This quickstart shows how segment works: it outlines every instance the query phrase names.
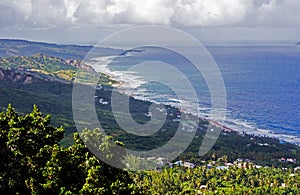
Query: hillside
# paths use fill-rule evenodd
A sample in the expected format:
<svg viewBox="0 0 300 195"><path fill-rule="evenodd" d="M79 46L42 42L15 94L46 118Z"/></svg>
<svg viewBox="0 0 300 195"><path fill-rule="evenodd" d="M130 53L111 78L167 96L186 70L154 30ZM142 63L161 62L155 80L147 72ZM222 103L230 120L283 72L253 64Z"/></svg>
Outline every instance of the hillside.
<svg viewBox="0 0 300 195"><path fill-rule="evenodd" d="M57 127L49 125L50 117L41 113L36 105L30 113L22 115L16 112L10 104L4 112L0 112L0 152L2 159L0 166L0 194L152 194L247 194L300 194L299 173L300 167L290 168L263 167L253 163L248 160L238 159L232 163L224 156L216 160L203 161L195 167L189 162L180 163L181 161L170 163L166 166L158 166L156 170L142 170L135 172L131 171L129 165L139 165L141 159L126 155L126 152L120 151L115 155L110 156L115 147L114 143L118 145L123 145L104 135L98 130L84 130L80 136L76 132L73 137L73 144L67 147L61 146L58 142L63 136L63 127ZM98 140L97 150L106 160L111 159L129 167L124 170L116 168L99 160L87 149L86 142Z"/></svg>
<svg viewBox="0 0 300 195"><path fill-rule="evenodd" d="M23 113L29 112L32 108L32 104L37 104L42 111L52 115L52 124L65 127L65 138L60 142L64 145L70 145L72 141L72 135L76 130L73 119L72 112L72 82L62 82L62 80L48 80L41 76L37 77L34 75L40 75L39 73L31 74L21 74L16 71L8 70L1 70L3 76L0 82L0 107L4 110L10 102L16 109L16 110ZM197 133L195 138L188 149L179 159L188 160L191 162L198 163L204 160L210 159L212 155L219 157L227 155L230 161L239 158L248 158L260 164L283 166L295 166L299 164L299 160L295 163L282 163L277 160L281 158L287 158L300 159L299 147L288 143L282 144L277 140L269 138L255 137L248 135L242 136L234 132L222 133L214 147L206 156L198 158L197 154L204 135L207 122L203 121L199 124ZM175 133L178 126L178 122L173 122L173 113L178 112L174 107L170 109L166 124L164 125L163 130L156 133L149 137L137 136L132 135L122 130L115 121L111 110L110 103L111 88L102 79L103 88L96 91L95 103L102 127L105 128L108 135L112 135L118 140L124 142L127 148L138 150L148 150L165 144ZM137 100L131 98L131 111L133 118L141 123L145 123L150 119L144 114L148 112L150 103ZM101 99L109 104L103 104L99 103Z"/></svg>
<svg viewBox="0 0 300 195"><path fill-rule="evenodd" d="M52 56L66 60L69 59L83 59L86 55L93 47L93 46L66 45L49 43L37 42L22 40L0 39L0 57L17 56L29 56L33 55L37 53L42 53L47 55ZM114 55L123 51L110 48L97 47L93 49L93 52L105 56L110 55Z"/></svg>
<svg viewBox="0 0 300 195"><path fill-rule="evenodd" d="M73 119L72 110L72 79L77 68L81 65L80 60L72 59L63 59L43 54L36 54L29 56L13 56L5 57L0 59L0 108L5 109L11 102L18 112L25 113L29 112L32 108L32 104L37 104L43 112L47 113L52 115L52 124L65 126L65 137L61 142L64 146L72 144L72 135L76 130ZM217 158L227 154L230 161L240 158L248 158L259 164L273 166L294 167L300 164L300 148L294 145L287 143L281 143L275 139L264 137L257 137L249 135L240 135L235 132L222 132L217 142L209 153L203 157L199 157L197 153L204 136L208 122L200 120L196 135L190 146L179 159L186 160L197 163L209 159L213 156ZM102 126L106 131L108 135L112 135L116 139L125 143L126 147L136 150L149 150L164 145L176 132L179 123L174 120L175 113L179 113L178 109L169 106L169 108L167 120L162 129L149 137L137 136L128 133L121 129L115 121L111 109L110 100L112 87L110 85L113 81L103 74L99 82L103 87L95 92L95 103L98 116ZM150 119L147 115L150 104L149 102L141 101L131 98L130 101L130 108L133 118L137 121L142 124L146 123ZM294 163L277 161L282 158L288 158L297 159ZM87 70L94 71L90 67L86 66ZM107 101L107 105L102 103Z"/></svg>
<svg viewBox="0 0 300 195"><path fill-rule="evenodd" d="M63 79L67 80L71 80L76 72L76 69L80 68L89 71L94 72L93 68L81 62L81 60L65 60L50 56L43 54L35 54L31 56L11 56L3 58L0 58L0 68L5 69L12 69L17 70L21 73L29 73L31 72L40 73L44 75L52 76Z"/></svg>

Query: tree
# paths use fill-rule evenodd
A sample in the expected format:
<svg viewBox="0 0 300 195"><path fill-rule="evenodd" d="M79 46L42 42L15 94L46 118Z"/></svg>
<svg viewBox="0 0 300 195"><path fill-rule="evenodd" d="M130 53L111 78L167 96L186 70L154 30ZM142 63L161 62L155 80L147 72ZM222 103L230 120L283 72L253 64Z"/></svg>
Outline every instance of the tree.
<svg viewBox="0 0 300 195"><path fill-rule="evenodd" d="M32 112L23 116L18 115L10 104L6 112L0 114L0 125L1 153L2 161L0 171L1 176L0 185L1 191L9 193L18 193L25 194L29 193L30 186L36 179L40 178L39 171L45 164L49 158L49 154L43 152L46 147L54 147L63 137L64 131L62 127L58 128L55 128L49 125L50 121L50 115L43 116L35 104Z"/></svg>
<svg viewBox="0 0 300 195"><path fill-rule="evenodd" d="M15 112L10 104L5 112L0 113L0 153L2 161L0 167L0 194L104 194L127 194L136 189L132 180L127 172L110 166L97 159L87 148L81 139L78 133L74 133L74 144L66 148L62 147L58 144L63 137L64 131L62 127L57 128L50 125L50 115L44 116L35 105L31 113L24 115L20 115ZM110 151L111 147L110 137L103 136L97 129L92 131L86 129L83 133L83 137L103 138L97 142L102 146L106 146L104 151Z"/></svg>

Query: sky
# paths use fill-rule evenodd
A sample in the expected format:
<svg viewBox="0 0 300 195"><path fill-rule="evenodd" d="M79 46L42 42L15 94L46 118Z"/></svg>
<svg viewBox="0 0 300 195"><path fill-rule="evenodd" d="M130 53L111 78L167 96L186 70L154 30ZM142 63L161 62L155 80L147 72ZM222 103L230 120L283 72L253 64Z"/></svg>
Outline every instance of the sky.
<svg viewBox="0 0 300 195"><path fill-rule="evenodd" d="M151 24L169 26L185 31L201 41L209 43L258 43L262 42L269 43L294 42L300 40L300 0L0 0L0 38L28 39L32 40L63 43L90 43L97 42L106 36L116 31L135 26Z"/></svg>

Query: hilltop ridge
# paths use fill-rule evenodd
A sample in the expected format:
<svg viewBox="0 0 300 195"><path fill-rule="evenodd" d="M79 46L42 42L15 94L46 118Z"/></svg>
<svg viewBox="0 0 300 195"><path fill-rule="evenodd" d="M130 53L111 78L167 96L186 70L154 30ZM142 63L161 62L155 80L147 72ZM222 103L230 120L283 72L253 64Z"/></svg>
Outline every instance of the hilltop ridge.
<svg viewBox="0 0 300 195"><path fill-rule="evenodd" d="M37 53L42 53L47 55L52 56L66 60L69 59L78 59L82 60L93 48L93 52L104 56L107 55L115 55L121 53L123 50L104 47L97 46L95 47L91 45L86 46L78 45L71 45L59 44L39 42L25 40L9 39L0 39L0 57L16 56L29 56L33 55Z"/></svg>
<svg viewBox="0 0 300 195"><path fill-rule="evenodd" d="M80 68L92 72L96 72L91 66L87 65L80 60L74 59L76 60L70 59L64 60L59 58L46 55L44 54L38 53L31 56L12 56L0 58L0 68L13 71L16 70L20 73L32 74L34 73L40 73L47 76L47 78L52 76L58 78L66 80L73 80L76 69ZM34 76L39 77L37 74Z"/></svg>

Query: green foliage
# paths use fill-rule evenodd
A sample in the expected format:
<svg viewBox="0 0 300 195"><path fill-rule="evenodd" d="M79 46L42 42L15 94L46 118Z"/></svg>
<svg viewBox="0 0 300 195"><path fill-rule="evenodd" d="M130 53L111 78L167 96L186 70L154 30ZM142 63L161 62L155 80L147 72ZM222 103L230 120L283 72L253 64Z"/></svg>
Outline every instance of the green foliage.
<svg viewBox="0 0 300 195"><path fill-rule="evenodd" d="M61 82L61 79L52 79L56 77L62 78L68 80L73 80L76 72L75 67L67 64L67 62L61 59L41 54L30 56L13 56L1 59L0 62L6 63L7 67L35 67L39 72L29 73L32 78L32 82L24 84L27 73L26 74L19 70L2 71L8 75L0 84L0 107L3 108L9 103L13 103L19 111L25 113L30 111L32 104L37 103L42 110L52 115L52 125L63 125L65 129L65 138L59 142L66 146L71 145L73 141L72 135L76 128L73 120L72 111L72 88L73 86L71 82ZM200 158L197 154L206 131L207 121L200 120L198 129L195 137L193 141L180 159L188 159L198 164L203 160L210 159L213 154L218 158L224 155L228 155L228 160L232 161L237 158L247 158L252 160L259 164L264 165L273 166L271 165L290 167L300 165L299 159L296 163L283 163L278 161L279 157L300 159L300 152L299 147L291 144L281 144L275 139L246 135L243 137L234 132L221 134L211 151L206 155ZM132 135L121 129L114 119L110 104L111 100L111 84L115 84L108 76L101 74L99 79L102 89L95 90L95 104L101 125L108 135L112 135L117 139L125 143L128 149L137 150L151 150L166 144L175 134L179 123L172 121L179 110L173 107L167 106L167 119L163 127L153 135L147 137ZM146 116L149 110L150 102L137 100L130 97L130 111L134 120L141 124L147 123L151 118ZM87 72L82 71L82 75L76 75L83 78L87 77ZM109 104L103 105L98 102L102 99ZM125 113L117 113L122 116ZM259 143L268 144L262 146ZM49 75L45 78L45 74ZM20 79L23 75L24 79ZM76 62L71 60L69 62Z"/></svg>
<svg viewBox="0 0 300 195"><path fill-rule="evenodd" d="M230 162L238 158L247 158L252 160L258 164L272 166L272 165L288 167L299 166L300 162L298 159L296 163L283 163L278 161L281 157L300 159L300 147L289 143L281 144L275 139L264 137L257 137L246 135L243 137L234 132L221 133L221 134L213 148L207 155L200 157L197 154L206 131L205 126L208 122L200 121L198 130L194 139L190 146L179 159L187 159L198 164L203 160L211 159L213 152L217 158L227 155ZM0 82L0 107L4 107L9 103L13 103L17 110L24 113L29 112L33 103L37 103L42 111L49 113L52 117L51 125L63 125L65 129L65 138L60 142L67 146L73 143L72 135L76 128L74 124L72 113L72 85L58 82L40 81L25 85L16 83L12 85ZM101 125L108 135L111 135L125 144L127 148L134 150L149 150L167 143L175 133L178 126L178 122L173 122L171 115L168 115L166 123L160 131L148 137L140 136L136 136L128 133L120 128L114 119L110 105L103 105L99 103L100 98L110 103L111 92L110 88L106 87L95 92L95 104ZM144 125L150 118L144 115L148 112L150 103L130 98L130 109L133 119ZM177 112L176 108L171 107L167 107L169 114ZM261 146L257 143L268 143L268 146Z"/></svg>
<svg viewBox="0 0 300 195"><path fill-rule="evenodd" d="M63 128L56 128L49 126L50 116L48 115L44 117L40 112L36 105L31 113L24 116L19 116L14 110L11 105L9 105L6 113L0 113L0 133L1 145L0 154L3 158L1 168L1 190L8 192L22 192L36 180L38 176L37 171L43 167L47 160L44 151L45 147L53 147L63 136Z"/></svg>
<svg viewBox="0 0 300 195"><path fill-rule="evenodd" d="M63 128L56 128L49 125L50 119L50 115L44 116L35 105L32 112L23 116L16 113L10 104L5 112L0 113L0 141L1 145L0 152L1 157L0 176L0 193L3 194L98 194L122 194L131 192L135 187L127 172L121 170L110 166L102 162L89 152L85 145L76 132L74 135L74 144L66 148L59 146L58 143L63 136L64 131ZM111 144L107 141L112 139L104 136L103 136L96 130L93 131L85 130L81 136L87 138L91 135L94 139L100 137L104 138L97 142L105 151L109 151Z"/></svg>
<svg viewBox="0 0 300 195"><path fill-rule="evenodd" d="M108 48L94 48L92 53L89 51L93 48L93 46L89 46L67 45L62 45L47 43L38 42L34 42L22 40L18 40L0 39L0 57L5 57L13 55L25 56L29 56L38 53L42 52L42 53L50 56L54 56L63 59L82 59L90 52L90 56L91 54L96 53L95 56L112 55L117 55L124 50L120 50Z"/></svg>
<svg viewBox="0 0 300 195"><path fill-rule="evenodd" d="M253 167L243 168L233 167L227 170L219 170L215 168L207 169L204 165L193 169L177 167L178 168L165 169L161 171L150 171L134 174L136 183L144 195L145 194L300 194L300 175L293 175L293 169L285 170L267 167L258 169Z"/></svg>
<svg viewBox="0 0 300 195"><path fill-rule="evenodd" d="M72 86L71 82L56 82L59 80L50 78L61 78L67 80L73 80L77 68L67 63L66 59L82 59L92 47L69 46L21 41L0 40L0 56L5 57L0 59L0 67L9 69L17 77L0 81L0 107L4 108L8 103L12 103L23 113L30 111L33 103L37 103L41 109L54 117L50 123L50 116L44 116L35 105L31 113L23 115L16 113L10 104L5 112L0 112L0 194L136 194L140 193L145 194L299 194L300 182L299 173L293 174L292 169L266 168L259 169L251 167L243 168L233 167L228 170L208 169L204 166L200 166L194 169L187 169L180 167L158 171L142 171L134 173L122 171L107 165L91 154L77 133L72 137L75 130L72 114L71 102ZM223 162L232 161L239 157L252 159L256 164L291 167L299 165L300 154L299 147L287 143L283 145L275 139L247 135L243 137L234 132L221 134L214 147L207 155L200 157L196 155L206 130L207 121L200 121L196 136L190 146L179 159L188 160L200 165L202 160L208 160L221 158ZM127 133L120 129L113 117L110 105L98 105L100 98L110 103L111 91L110 84L117 84L107 76L102 74L99 81L104 88L95 92L95 103L101 124L105 128L106 133L125 143L127 148L135 150L148 150L165 144L174 134L178 126L177 122L172 122L173 116L178 110L173 107L167 107L168 115L166 123L160 131L150 137L136 136ZM96 128L92 131L86 129L81 136L89 146L95 148L97 153L112 161L118 162L123 160L123 153L112 156L115 145L112 137L105 136ZM150 118L144 115L149 111L150 102L140 101L130 97L130 109L132 116L138 123L145 124ZM128 163L128 169L146 168L148 163L137 157L128 155L124 162ZM297 163L288 164L277 161L281 157L297 159ZM29 75L33 78L32 82L25 84L16 78ZM120 52L110 49L98 48L96 52L110 54ZM61 142L64 132L62 128L51 127L52 124L65 126L66 136ZM47 55L35 54L42 51ZM82 79L90 75L82 74ZM261 147L259 143L268 143ZM26 68L34 72L27 72ZM65 148L59 143L64 143Z"/></svg>
<svg viewBox="0 0 300 195"><path fill-rule="evenodd" d="M65 61L58 58L53 57L41 54L35 54L35 55L27 57L28 56L12 56L5 58L1 58L0 63L0 67L5 68L13 68L18 69L16 68L22 67L30 69L43 71L46 73L53 73L57 71L64 70L73 70L77 69L75 67L70 65Z"/></svg>
<svg viewBox="0 0 300 195"><path fill-rule="evenodd" d="M115 145L124 146L119 142L113 141L112 136L105 136L99 129L91 130L85 129L80 136L76 132L73 137L73 144L67 147L61 147L58 143L63 136L64 131L62 127L57 128L50 125L50 115L44 116L35 105L31 113L24 115L20 115L9 105L6 112L0 112L0 154L1 158L0 173L0 194L7 194L300 194L300 175L292 169L285 169L270 167L255 168L251 163L241 167L234 166L224 170L213 167L209 169L204 166L199 166L193 169L181 167L157 170L130 172L115 168L101 161L90 152L82 140L90 147L94 147L99 155L109 160L122 162L124 153L112 155ZM127 156L126 162L131 163L129 167L140 166L143 162L136 156ZM228 161L229 156L221 156L216 163L223 163ZM218 157L214 154L214 159Z"/></svg>

